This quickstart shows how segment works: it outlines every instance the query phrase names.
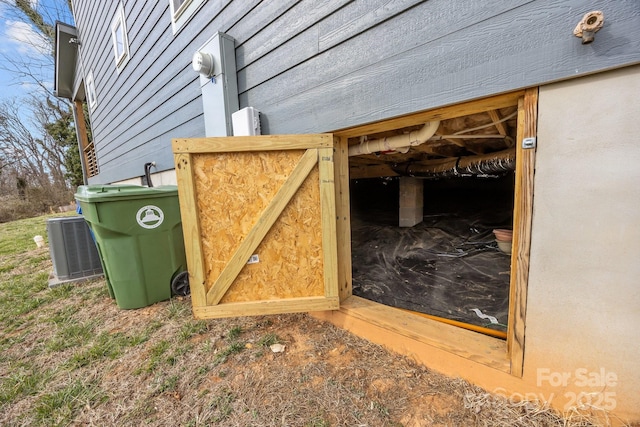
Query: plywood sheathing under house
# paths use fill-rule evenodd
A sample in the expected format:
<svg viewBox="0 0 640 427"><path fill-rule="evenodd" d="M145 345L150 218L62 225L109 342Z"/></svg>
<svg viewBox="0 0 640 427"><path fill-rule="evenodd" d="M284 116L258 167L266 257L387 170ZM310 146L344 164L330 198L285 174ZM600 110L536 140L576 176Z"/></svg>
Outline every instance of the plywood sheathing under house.
<svg viewBox="0 0 640 427"><path fill-rule="evenodd" d="M201 229L207 292L220 274L235 251L289 175L304 150L251 153L213 153L194 156L195 182ZM222 299L221 303L323 295L324 291L322 272L322 243L320 210L316 209L319 192L318 186L312 184L318 181L317 167L310 174L256 250L260 262L245 265L241 272ZM249 292L246 283L251 283Z"/></svg>

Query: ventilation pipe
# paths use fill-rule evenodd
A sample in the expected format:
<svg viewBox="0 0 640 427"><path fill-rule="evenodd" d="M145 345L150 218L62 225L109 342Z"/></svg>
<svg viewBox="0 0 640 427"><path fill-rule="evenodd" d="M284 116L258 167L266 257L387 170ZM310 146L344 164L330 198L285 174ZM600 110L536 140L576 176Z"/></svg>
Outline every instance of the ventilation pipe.
<svg viewBox="0 0 640 427"><path fill-rule="evenodd" d="M420 145L424 143L435 134L441 121L432 121L426 123L421 129L405 134L384 138L365 141L359 144L349 147L349 157L354 156L379 152L395 152L406 153L412 147Z"/></svg>

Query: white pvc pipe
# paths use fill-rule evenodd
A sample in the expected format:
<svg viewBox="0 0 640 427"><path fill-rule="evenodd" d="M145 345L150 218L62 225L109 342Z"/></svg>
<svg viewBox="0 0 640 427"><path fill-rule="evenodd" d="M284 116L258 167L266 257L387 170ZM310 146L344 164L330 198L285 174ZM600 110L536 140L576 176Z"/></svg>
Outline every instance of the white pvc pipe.
<svg viewBox="0 0 640 427"><path fill-rule="evenodd" d="M403 134L385 138L366 141L356 145L349 147L349 157L354 156L379 152L388 152L386 151L406 153L410 147L421 145L434 135L439 126L440 121L427 122L420 130L413 131L408 134Z"/></svg>

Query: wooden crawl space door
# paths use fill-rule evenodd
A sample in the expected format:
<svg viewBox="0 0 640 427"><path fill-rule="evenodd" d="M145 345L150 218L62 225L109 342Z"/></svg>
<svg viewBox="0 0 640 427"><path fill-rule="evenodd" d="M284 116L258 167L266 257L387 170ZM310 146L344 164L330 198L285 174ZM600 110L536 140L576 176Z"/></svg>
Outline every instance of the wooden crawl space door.
<svg viewBox="0 0 640 427"><path fill-rule="evenodd" d="M173 140L173 144L194 315L199 318L208 318L339 309L335 213L335 199L332 134L315 135L269 136Z"/></svg>

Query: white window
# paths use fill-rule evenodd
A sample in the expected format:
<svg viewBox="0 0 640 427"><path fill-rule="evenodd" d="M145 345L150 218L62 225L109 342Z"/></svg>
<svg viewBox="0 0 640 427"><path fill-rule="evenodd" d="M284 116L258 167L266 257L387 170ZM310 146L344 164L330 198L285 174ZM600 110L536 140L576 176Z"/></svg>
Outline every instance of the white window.
<svg viewBox="0 0 640 427"><path fill-rule="evenodd" d="M111 28L115 60L117 72L119 73L129 60L129 50L126 26L126 22L123 5L121 2L112 23Z"/></svg>
<svg viewBox="0 0 640 427"><path fill-rule="evenodd" d="M97 98L94 80L93 71L91 70L86 78L86 96L88 104L92 111L96 107L97 103Z"/></svg>
<svg viewBox="0 0 640 427"><path fill-rule="evenodd" d="M205 2L207 0L169 0L173 34L176 34L182 26L184 26Z"/></svg>

